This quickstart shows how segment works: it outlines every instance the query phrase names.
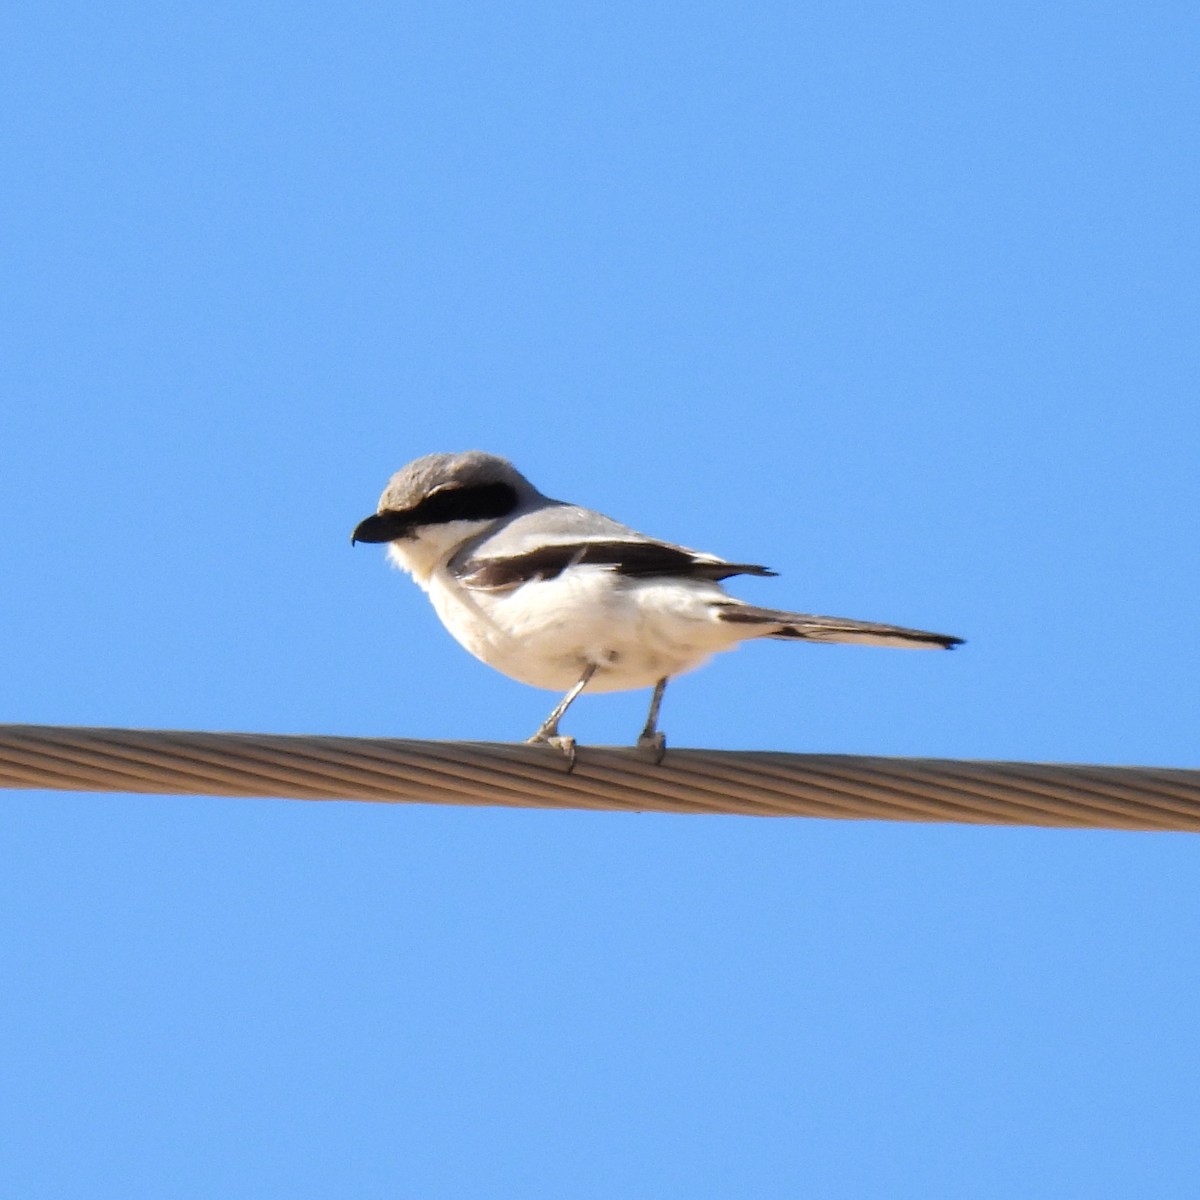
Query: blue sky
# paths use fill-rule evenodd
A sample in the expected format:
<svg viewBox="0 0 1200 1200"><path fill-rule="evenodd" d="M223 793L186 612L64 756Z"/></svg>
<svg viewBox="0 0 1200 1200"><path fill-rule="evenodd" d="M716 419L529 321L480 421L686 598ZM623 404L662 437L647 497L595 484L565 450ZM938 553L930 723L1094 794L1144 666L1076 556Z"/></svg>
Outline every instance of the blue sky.
<svg viewBox="0 0 1200 1200"><path fill-rule="evenodd" d="M531 733L555 699L489 672L446 637L416 587L348 537L396 467L434 449L506 453L549 494L586 503L648 532L780 571L733 589L760 603L937 628L970 640L954 655L762 644L726 656L670 688L662 723L676 746L1196 766L1197 263L1195 21L1185 5L665 5L86 5L18 4L3 20L5 329L0 490L2 721L515 740ZM5 1171L22 1197L1055 1197L1191 1196L1195 1192L1200 961L1194 837L10 792L0 796L0 1063ZM585 742L628 742L641 724L644 695L584 698L564 726Z"/></svg>

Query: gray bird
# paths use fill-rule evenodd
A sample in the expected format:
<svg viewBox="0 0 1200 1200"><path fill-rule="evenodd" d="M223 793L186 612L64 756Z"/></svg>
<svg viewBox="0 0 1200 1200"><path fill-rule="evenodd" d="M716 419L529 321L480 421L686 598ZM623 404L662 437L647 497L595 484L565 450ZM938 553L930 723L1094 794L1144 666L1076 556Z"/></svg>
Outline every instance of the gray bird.
<svg viewBox="0 0 1200 1200"><path fill-rule="evenodd" d="M666 742L656 723L667 680L704 663L713 654L754 638L949 649L962 642L956 637L897 626L763 608L732 598L720 582L735 575L774 576L765 566L733 562L646 536L599 513L545 496L505 459L478 451L426 455L393 475L379 501L378 510L354 528L352 542L387 543L390 560L409 573L428 594L446 630L474 656L517 681L565 694L529 741L554 743L573 758L574 741L558 734L560 719L580 693L654 688L648 716L637 743L661 758Z"/></svg>

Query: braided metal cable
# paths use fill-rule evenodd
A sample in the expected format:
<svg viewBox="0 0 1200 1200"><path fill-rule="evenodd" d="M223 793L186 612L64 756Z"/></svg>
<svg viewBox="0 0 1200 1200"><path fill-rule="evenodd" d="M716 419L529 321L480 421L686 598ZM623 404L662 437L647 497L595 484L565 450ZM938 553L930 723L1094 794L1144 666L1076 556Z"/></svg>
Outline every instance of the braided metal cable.
<svg viewBox="0 0 1200 1200"><path fill-rule="evenodd" d="M579 747L573 771L562 753L551 747L501 743L446 742L397 739L0 725L0 787L78 791L355 800L776 816L796 816L1136 830L1200 831L1200 770L671 749L660 764L636 749Z"/></svg>

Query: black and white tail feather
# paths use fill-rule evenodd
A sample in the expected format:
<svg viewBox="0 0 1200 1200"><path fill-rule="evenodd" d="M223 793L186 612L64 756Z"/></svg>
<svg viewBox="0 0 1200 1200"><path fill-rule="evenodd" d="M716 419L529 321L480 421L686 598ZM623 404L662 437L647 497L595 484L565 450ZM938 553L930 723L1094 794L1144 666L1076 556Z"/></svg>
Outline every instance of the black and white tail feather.
<svg viewBox="0 0 1200 1200"><path fill-rule="evenodd" d="M857 644L883 647L927 649L952 649L963 641L953 636L886 624L769 609L737 603L720 607L719 619L726 622L760 627L762 637L829 643Z"/></svg>

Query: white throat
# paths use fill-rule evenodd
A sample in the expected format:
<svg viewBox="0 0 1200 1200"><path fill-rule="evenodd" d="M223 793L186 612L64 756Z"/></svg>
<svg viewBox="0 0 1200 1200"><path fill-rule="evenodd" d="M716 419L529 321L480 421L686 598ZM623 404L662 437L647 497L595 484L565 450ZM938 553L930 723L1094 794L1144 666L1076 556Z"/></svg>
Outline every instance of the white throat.
<svg viewBox="0 0 1200 1200"><path fill-rule="evenodd" d="M397 540L389 543L387 553L393 564L409 573L422 588L428 591L431 577L463 544L486 532L496 522L490 520L459 520L420 528L415 537Z"/></svg>

